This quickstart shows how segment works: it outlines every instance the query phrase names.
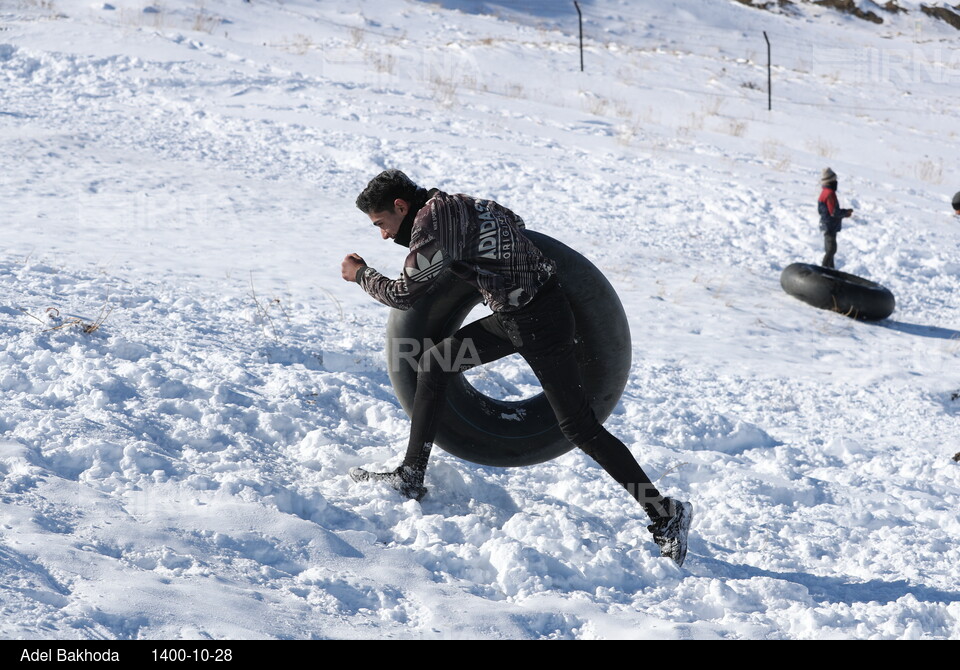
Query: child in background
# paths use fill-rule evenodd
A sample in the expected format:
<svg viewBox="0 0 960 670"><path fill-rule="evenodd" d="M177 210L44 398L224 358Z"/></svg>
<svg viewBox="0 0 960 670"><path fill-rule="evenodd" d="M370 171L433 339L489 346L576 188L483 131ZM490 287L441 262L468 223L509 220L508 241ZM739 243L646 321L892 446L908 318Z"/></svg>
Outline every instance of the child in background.
<svg viewBox="0 0 960 670"><path fill-rule="evenodd" d="M818 208L820 216L820 228L824 235L825 255L821 264L825 268L835 268L834 259L837 249L836 235L842 229L842 219L852 216L853 210L840 208L836 193L837 187L837 174L829 167L823 170L821 177L821 184L823 188L818 201Z"/></svg>

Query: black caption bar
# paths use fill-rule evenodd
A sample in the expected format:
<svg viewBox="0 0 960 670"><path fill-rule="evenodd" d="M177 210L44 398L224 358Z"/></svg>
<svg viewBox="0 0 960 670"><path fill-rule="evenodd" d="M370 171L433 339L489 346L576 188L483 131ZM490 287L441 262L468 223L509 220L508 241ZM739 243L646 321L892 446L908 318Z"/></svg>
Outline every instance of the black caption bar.
<svg viewBox="0 0 960 670"><path fill-rule="evenodd" d="M65 641L61 642L33 641L0 641L0 667L10 667L13 663L23 667L41 667L49 663L60 663L105 666L118 663L150 663L170 665L185 665L208 664L227 665L243 659L248 661L257 657L257 646L264 644L256 641L116 641L112 642L96 641Z"/></svg>

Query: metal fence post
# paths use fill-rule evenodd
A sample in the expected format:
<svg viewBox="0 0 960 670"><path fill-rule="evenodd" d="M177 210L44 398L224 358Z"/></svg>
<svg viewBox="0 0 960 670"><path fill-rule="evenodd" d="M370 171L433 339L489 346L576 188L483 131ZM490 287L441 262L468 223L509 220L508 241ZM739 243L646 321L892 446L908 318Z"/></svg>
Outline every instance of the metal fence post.
<svg viewBox="0 0 960 670"><path fill-rule="evenodd" d="M578 13L579 33L580 59L581 68L581 72L585 71L584 70L583 37L582 13L578 3L576 0L574 0L574 4L576 9Z"/></svg>
<svg viewBox="0 0 960 670"><path fill-rule="evenodd" d="M767 44L768 66L768 111L772 110L772 73L771 50L771 44L766 31L762 31Z"/></svg>

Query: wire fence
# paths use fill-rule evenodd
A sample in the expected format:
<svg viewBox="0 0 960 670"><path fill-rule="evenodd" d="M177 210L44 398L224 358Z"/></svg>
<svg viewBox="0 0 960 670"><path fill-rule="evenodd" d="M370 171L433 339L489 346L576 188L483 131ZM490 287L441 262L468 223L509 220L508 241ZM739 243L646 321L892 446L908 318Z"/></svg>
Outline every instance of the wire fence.
<svg viewBox="0 0 960 670"><path fill-rule="evenodd" d="M667 16L649 14L629 5L617 7L615 13L600 13L590 0L496 0L488 2L447 2L447 7L499 16L519 16L537 31L524 35L530 46L548 47L558 56L570 56L569 70L581 70L587 79L591 74L629 76L638 89L643 90L641 71L630 73L631 63L617 63L618 72L610 73L611 61L595 56L614 53L625 58L664 53L712 59L726 67L739 68L747 79L740 91L709 91L711 97L734 98L775 107L782 105L813 108L825 106L868 112L915 112L915 100L910 105L865 106L855 101L818 101L791 99L788 92L773 98L768 92L778 77L819 77L830 83L847 86L891 86L891 90L924 79L946 84L960 84L960 51L935 43L932 47L915 43L911 48L875 46L826 47L818 41L782 30L776 25L748 31L725 30L716 44L705 43L702 27ZM332 26L342 34L340 49L401 47L405 52L416 54L417 78L438 85L458 69L461 75L452 87L515 98L517 85L501 72L486 76L477 57L462 49L503 45L505 38L421 35L366 24L362 17L354 25L282 4L283 10L316 24ZM336 46L306 41L276 45L296 49L325 51L329 62L337 65ZM380 79L389 79L396 63L387 53L366 58L380 73ZM764 88L749 78L762 75L767 80ZM762 101L753 89L763 89L767 99ZM620 36L610 26L624 26ZM448 51L455 46L461 50L453 55ZM742 11L757 13L756 9L742 7ZM556 77L566 74L558 69ZM772 16L770 24L780 19Z"/></svg>

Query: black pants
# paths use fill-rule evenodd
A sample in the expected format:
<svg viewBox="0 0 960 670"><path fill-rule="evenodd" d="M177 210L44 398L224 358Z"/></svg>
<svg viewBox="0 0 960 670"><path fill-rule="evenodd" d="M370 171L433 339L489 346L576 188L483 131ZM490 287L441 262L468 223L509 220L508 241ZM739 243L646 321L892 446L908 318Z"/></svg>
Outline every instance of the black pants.
<svg viewBox="0 0 960 670"><path fill-rule="evenodd" d="M825 255L821 264L824 268L835 269L834 258L838 248L836 236L836 233L824 232L824 237Z"/></svg>
<svg viewBox="0 0 960 670"><path fill-rule="evenodd" d="M451 377L477 365L490 362L518 352L534 371L567 439L594 459L641 504L653 520L665 514L662 497L624 444L606 430L598 420L589 404L582 384L574 347L575 320L567 299L555 281L542 289L531 303L517 311L497 313L469 324L424 353L420 360L409 444L404 464L422 474L445 406L444 393ZM449 369L452 361L462 362L458 370Z"/></svg>

